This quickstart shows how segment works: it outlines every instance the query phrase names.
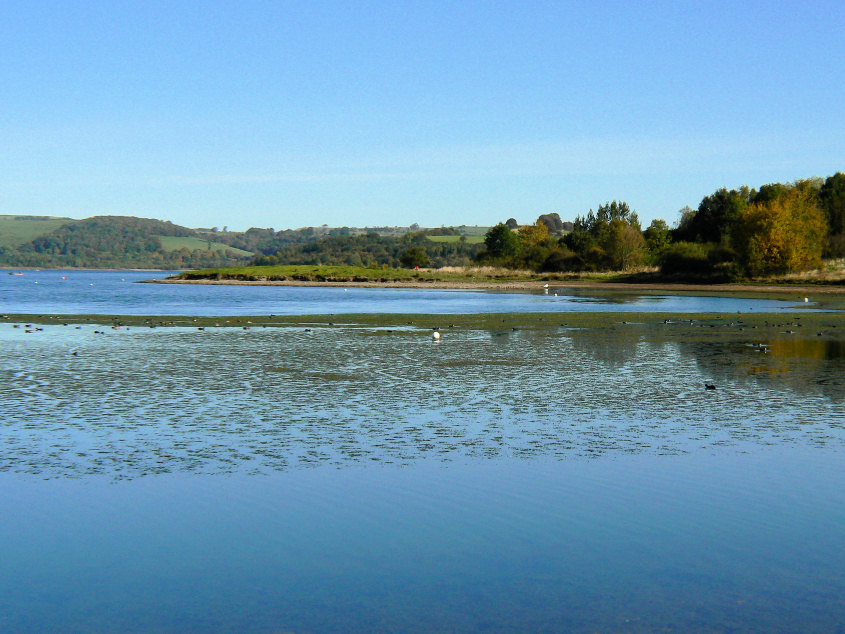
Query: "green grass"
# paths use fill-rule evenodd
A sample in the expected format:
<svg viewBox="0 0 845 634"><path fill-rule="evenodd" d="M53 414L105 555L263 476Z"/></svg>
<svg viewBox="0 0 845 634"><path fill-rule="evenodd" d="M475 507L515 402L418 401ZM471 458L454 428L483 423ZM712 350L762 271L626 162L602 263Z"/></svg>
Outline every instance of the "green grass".
<svg viewBox="0 0 845 634"><path fill-rule="evenodd" d="M189 280L266 282L280 282L351 283L450 283L481 284L494 287L511 283L531 283L548 282L553 287L567 288L567 282L611 283L619 287L590 288L589 293L622 292L638 294L672 294L681 295L736 296L738 291L741 296L788 300L800 302L805 294L812 294L817 307L839 310L845 308L845 294L837 293L837 285L818 285L818 292L792 290L789 284L777 285L777 291L769 290L776 285L761 283L723 284L717 289L705 284L687 289L674 288L674 284L664 284L657 278L647 285L644 280L632 280L629 275L617 272L582 274L560 273L537 273L488 267L414 270L406 269L346 266L277 265L273 266L239 266L187 271L179 275L176 279Z"/></svg>
<svg viewBox="0 0 845 634"><path fill-rule="evenodd" d="M211 249L209 249L209 241L201 238L191 237L161 236L157 236L161 242L163 249L167 251L177 251L184 247L191 251L200 250L224 251L228 250L232 251L241 257L250 257L255 254L251 252L232 247L222 243L211 241Z"/></svg>
<svg viewBox="0 0 845 634"><path fill-rule="evenodd" d="M454 227L458 229L465 235L470 236L479 236L484 237L486 234L492 227L488 226L468 226L465 225L461 226Z"/></svg>
<svg viewBox="0 0 845 634"><path fill-rule="evenodd" d="M16 247L31 241L40 236L51 232L65 225L78 222L70 218L42 216L0 215L0 246L11 247Z"/></svg>
<svg viewBox="0 0 845 634"><path fill-rule="evenodd" d="M451 243L458 242L462 236L450 235L430 235L426 237L431 241L439 243ZM479 244L484 242L484 236L480 235L476 236L471 236L465 236L467 244Z"/></svg>
<svg viewBox="0 0 845 634"><path fill-rule="evenodd" d="M258 266L230 267L190 271L180 274L179 278L189 280L201 280L280 281L349 282L503 282L522 280L532 280L553 279L545 275L498 269L465 269L444 271L440 270L421 270L348 266L277 265L275 266Z"/></svg>

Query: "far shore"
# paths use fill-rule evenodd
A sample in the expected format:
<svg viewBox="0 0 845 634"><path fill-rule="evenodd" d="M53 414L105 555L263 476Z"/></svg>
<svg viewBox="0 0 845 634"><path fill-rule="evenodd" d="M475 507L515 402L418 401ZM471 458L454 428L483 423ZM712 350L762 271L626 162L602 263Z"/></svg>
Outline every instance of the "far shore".
<svg viewBox="0 0 845 634"><path fill-rule="evenodd" d="M40 272L51 272L74 271L80 272L93 271L124 272L148 272L152 273L157 272L168 273L172 273L174 269L137 268L105 268L83 267L61 267L57 268L49 267L29 267L31 266L20 267L0 266L0 271Z"/></svg>
<svg viewBox="0 0 845 634"><path fill-rule="evenodd" d="M702 284L659 282L606 282L590 280L548 280L468 281L446 281L442 280L420 281L326 281L300 280L275 280L195 279L191 280L168 278L144 280L145 283L251 286L341 287L380 288L444 289L469 290L502 290L506 291L554 289L570 289L694 293L704 295L714 293L819 294L845 295L845 286L835 285L759 284L740 283L734 284Z"/></svg>

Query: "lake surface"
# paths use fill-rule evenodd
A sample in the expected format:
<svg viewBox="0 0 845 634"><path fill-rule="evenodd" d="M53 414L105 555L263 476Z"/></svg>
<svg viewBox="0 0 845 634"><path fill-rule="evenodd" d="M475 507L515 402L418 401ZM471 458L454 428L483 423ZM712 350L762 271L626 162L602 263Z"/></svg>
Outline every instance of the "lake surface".
<svg viewBox="0 0 845 634"><path fill-rule="evenodd" d="M437 344L425 328L360 324L198 329L43 325L41 331L0 323L0 632L103 631L743 631L841 631L845 624L845 331L833 317L822 333L712 329L681 322L655 328L623 323L600 328L453 329ZM176 293L197 287L136 285Z"/></svg>
<svg viewBox="0 0 845 634"><path fill-rule="evenodd" d="M184 285L138 284L132 282L167 277L165 272L107 271L24 271L21 276L0 274L0 311L7 313L105 314L126 315L287 315L376 313L461 314L470 313L594 311L671 312L768 312L806 310L805 306L796 307L794 302L765 299L657 295L617 292L603 294L592 291L575 294L562 286L556 298L557 287L551 283L549 292L523 293L463 290L255 286Z"/></svg>

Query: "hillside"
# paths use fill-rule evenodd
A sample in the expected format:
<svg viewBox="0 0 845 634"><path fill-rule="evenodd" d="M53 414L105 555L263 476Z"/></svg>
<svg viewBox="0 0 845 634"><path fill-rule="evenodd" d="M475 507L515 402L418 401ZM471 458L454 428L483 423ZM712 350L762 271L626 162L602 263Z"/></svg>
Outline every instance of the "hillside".
<svg viewBox="0 0 845 634"><path fill-rule="evenodd" d="M156 236L162 244L162 248L166 251L178 251L186 247L189 251L202 250L215 251L222 252L231 251L238 257L248 258L254 256L253 252L244 250L219 242L213 240L211 235L202 237L188 236L168 236L160 235Z"/></svg>
<svg viewBox="0 0 845 634"><path fill-rule="evenodd" d="M6 217L0 225L0 265L15 267L140 268L182 269L203 266L220 266L242 262L253 254L204 238L199 238L195 230L160 220L119 216L98 216L76 221L65 219L38 220L34 217ZM32 238L32 234L42 227L48 230Z"/></svg>
<svg viewBox="0 0 845 634"><path fill-rule="evenodd" d="M58 217L14 215L0 215L0 266L15 268L141 268L186 269L241 265L251 258L276 262L311 264L323 262L356 265L363 264L397 266L413 247L425 250L425 259L433 265L467 264L477 254L487 227L470 226L430 228L392 226L370 227L308 227L276 231L271 228L251 228L243 232L209 229L194 229L159 220L126 216L97 216L81 220Z"/></svg>
<svg viewBox="0 0 845 634"><path fill-rule="evenodd" d="M42 216L0 215L0 247L17 247L66 225L79 222L70 218Z"/></svg>

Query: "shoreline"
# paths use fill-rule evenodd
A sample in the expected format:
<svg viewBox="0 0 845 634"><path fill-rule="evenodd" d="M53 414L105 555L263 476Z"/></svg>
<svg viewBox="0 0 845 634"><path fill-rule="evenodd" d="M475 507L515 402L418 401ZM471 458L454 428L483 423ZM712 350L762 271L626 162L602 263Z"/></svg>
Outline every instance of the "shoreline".
<svg viewBox="0 0 845 634"><path fill-rule="evenodd" d="M59 268L45 267L18 267L0 266L0 271L40 272L58 272L67 271L84 272L88 271L99 272L143 272L154 273L158 272L167 273L173 273L175 269L138 268L103 268L81 267L63 267Z"/></svg>
<svg viewBox="0 0 845 634"><path fill-rule="evenodd" d="M541 290L545 287L559 289L570 289L694 293L700 294L715 293L746 293L815 294L845 295L845 286L802 284L706 284L659 282L606 282L587 280L517 280L496 282L492 281L446 281L442 280L420 281L330 281L296 280L242 280L226 279L222 280L202 279L191 280L164 278L140 281L141 283L252 286L333 287L432 289L451 290Z"/></svg>

